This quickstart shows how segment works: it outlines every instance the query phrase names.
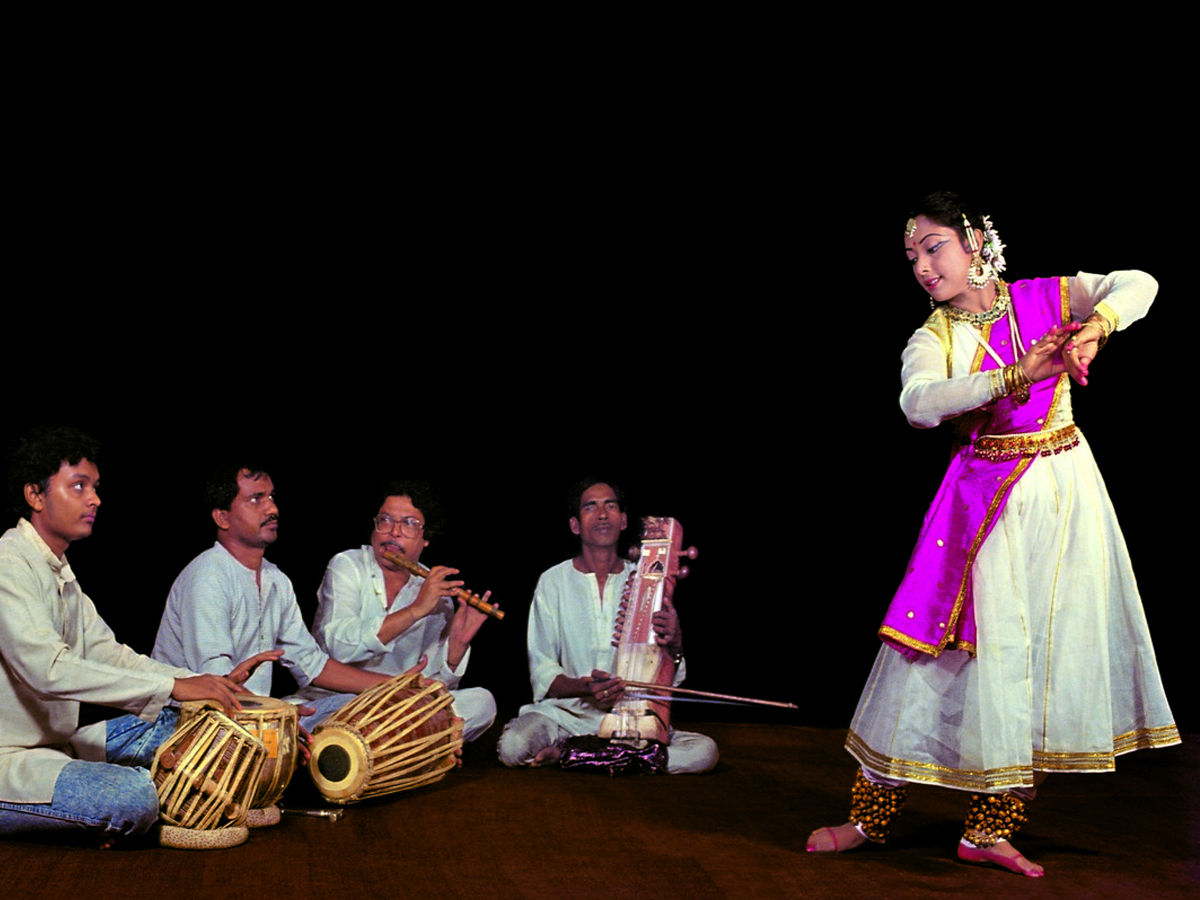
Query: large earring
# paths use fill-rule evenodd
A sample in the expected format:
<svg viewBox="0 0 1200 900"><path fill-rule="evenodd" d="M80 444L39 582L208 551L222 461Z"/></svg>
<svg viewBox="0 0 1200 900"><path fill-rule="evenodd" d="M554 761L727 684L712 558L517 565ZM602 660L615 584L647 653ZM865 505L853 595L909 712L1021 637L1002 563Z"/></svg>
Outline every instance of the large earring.
<svg viewBox="0 0 1200 900"><path fill-rule="evenodd" d="M983 288L991 281L995 280L997 276L993 267L981 255L979 251L972 253L967 275L967 280L970 287L975 288Z"/></svg>

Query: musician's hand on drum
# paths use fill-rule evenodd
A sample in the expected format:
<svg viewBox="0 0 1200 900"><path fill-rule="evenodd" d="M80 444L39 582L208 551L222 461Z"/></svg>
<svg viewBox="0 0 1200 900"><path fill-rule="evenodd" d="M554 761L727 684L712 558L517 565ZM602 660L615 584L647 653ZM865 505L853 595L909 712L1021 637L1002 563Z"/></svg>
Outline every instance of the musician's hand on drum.
<svg viewBox="0 0 1200 900"><path fill-rule="evenodd" d="M259 665L265 662L271 662L281 659L285 650L277 649L259 653L239 663L227 676L230 680L238 684L242 684L252 675Z"/></svg>
<svg viewBox="0 0 1200 900"><path fill-rule="evenodd" d="M665 592L661 609L652 616L652 624L657 644L673 649L677 648L682 644L677 612Z"/></svg>
<svg viewBox="0 0 1200 900"><path fill-rule="evenodd" d="M589 679L586 683L587 690L594 704L602 710L607 712L622 699L625 688L625 684L622 679L601 670L593 670Z"/></svg>
<svg viewBox="0 0 1200 900"><path fill-rule="evenodd" d="M428 662L428 657L423 653L418 662L403 673L403 675L407 675L418 674L424 670Z"/></svg>
<svg viewBox="0 0 1200 900"><path fill-rule="evenodd" d="M176 678L171 696L176 700L183 702L194 700L213 700L221 704L227 714L242 708L237 699L238 694L251 694L247 690L225 676L204 674L185 678Z"/></svg>
<svg viewBox="0 0 1200 900"><path fill-rule="evenodd" d="M310 744L312 740L312 734L302 726L298 724L298 751L300 759L299 765L303 766L308 764L311 755L310 748ZM315 707L297 705L297 716L301 718L312 715L317 711Z"/></svg>
<svg viewBox="0 0 1200 900"><path fill-rule="evenodd" d="M454 748L455 768L461 768L463 764L463 746L461 742ZM461 722L463 720L459 719L457 720Z"/></svg>

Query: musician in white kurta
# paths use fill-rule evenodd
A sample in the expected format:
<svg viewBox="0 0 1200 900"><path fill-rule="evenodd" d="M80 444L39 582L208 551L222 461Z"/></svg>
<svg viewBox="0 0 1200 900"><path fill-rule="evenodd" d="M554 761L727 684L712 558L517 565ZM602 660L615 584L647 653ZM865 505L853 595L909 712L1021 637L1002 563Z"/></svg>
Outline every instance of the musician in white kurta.
<svg viewBox="0 0 1200 900"><path fill-rule="evenodd" d="M589 509L590 493L597 488L612 489L600 483L583 492L580 515L570 520L584 547L580 557L558 564L541 575L536 589L528 626L528 653L534 702L521 707L518 717L506 724L498 749L501 761L510 766L530 765L538 761L538 754L569 736L595 734L615 698L602 695L609 681L599 677L615 668L616 649L612 644L623 587L632 564L615 558L615 546L625 521L613 494L610 507ZM668 772L673 774L705 772L717 764L718 752L715 742L701 734L673 730L668 750ZM686 669L681 656L674 683L682 682ZM671 610L673 640L679 641L677 622ZM614 552L597 554L600 548Z"/></svg>
<svg viewBox="0 0 1200 900"><path fill-rule="evenodd" d="M101 832L104 846L121 837L144 833L158 818L159 800L147 770L159 744L172 734L178 717L167 702L206 699L230 705L244 678L262 658L254 657L225 674L200 675L152 660L119 643L82 590L64 554L72 542L90 536L100 505L96 442L69 428L40 428L26 435L15 451L9 478L22 488L28 514L0 538L0 835L89 830ZM114 706L131 714L79 728L80 702Z"/></svg>
<svg viewBox="0 0 1200 900"><path fill-rule="evenodd" d="M444 684L451 694L455 713L464 719L463 740L473 741L488 729L495 719L496 707L492 693L481 687L457 689L469 661L469 647L455 666L448 661L451 628L457 605L451 597L440 597L431 612L383 642L378 638L388 614L413 607L426 579L405 573L409 578L389 600L387 582L373 546L367 545L338 554L330 561L318 593L319 603L313 628L318 643L332 655L349 664L388 676L404 674L424 655L428 661L421 674Z"/></svg>
<svg viewBox="0 0 1200 900"><path fill-rule="evenodd" d="M463 740L471 742L487 731L495 719L496 707L492 694L483 687L457 689L468 663L471 642L488 616L451 594L464 583L453 578L459 570L437 565L428 570L426 578L413 573L396 559L417 563L437 525L437 502L424 484L417 482L394 482L388 485L373 522L370 544L338 554L329 563L319 593L319 605L313 628L318 640L330 654L359 669L390 677L409 671L425 659L422 675L442 683L452 693L454 713L463 719ZM310 688L302 698L317 708L345 703L350 697L339 698Z"/></svg>

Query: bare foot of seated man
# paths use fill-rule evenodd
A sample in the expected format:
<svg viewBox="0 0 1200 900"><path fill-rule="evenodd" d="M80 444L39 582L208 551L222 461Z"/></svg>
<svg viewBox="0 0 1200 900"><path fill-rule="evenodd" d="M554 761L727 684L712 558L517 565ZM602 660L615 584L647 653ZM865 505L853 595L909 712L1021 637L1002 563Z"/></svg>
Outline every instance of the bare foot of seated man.
<svg viewBox="0 0 1200 900"><path fill-rule="evenodd" d="M1043 867L1029 861L1008 841L1001 839L994 846L986 848L978 847L960 842L957 852L959 859L967 862L996 865L1025 876L1039 878L1045 876Z"/></svg>
<svg viewBox="0 0 1200 900"><path fill-rule="evenodd" d="M558 762L561 755L561 751L557 744L552 744L537 752L529 766L534 767L539 767L552 765Z"/></svg>
<svg viewBox="0 0 1200 900"><path fill-rule="evenodd" d="M867 838L863 836L851 821L839 826L820 828L811 833L808 839L806 847L808 852L841 852L855 848L866 842Z"/></svg>

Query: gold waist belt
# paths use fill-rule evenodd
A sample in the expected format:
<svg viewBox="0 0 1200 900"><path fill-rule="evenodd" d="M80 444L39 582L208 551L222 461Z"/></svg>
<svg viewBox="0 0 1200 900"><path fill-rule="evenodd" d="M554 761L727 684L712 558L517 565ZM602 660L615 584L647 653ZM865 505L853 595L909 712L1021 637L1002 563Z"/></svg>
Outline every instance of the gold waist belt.
<svg viewBox="0 0 1200 900"><path fill-rule="evenodd" d="M988 435L982 436L975 440L974 449L977 456L990 461L999 462L1010 461L1021 457L1048 456L1072 449L1079 444L1079 434L1074 423L1054 431L1000 436Z"/></svg>

